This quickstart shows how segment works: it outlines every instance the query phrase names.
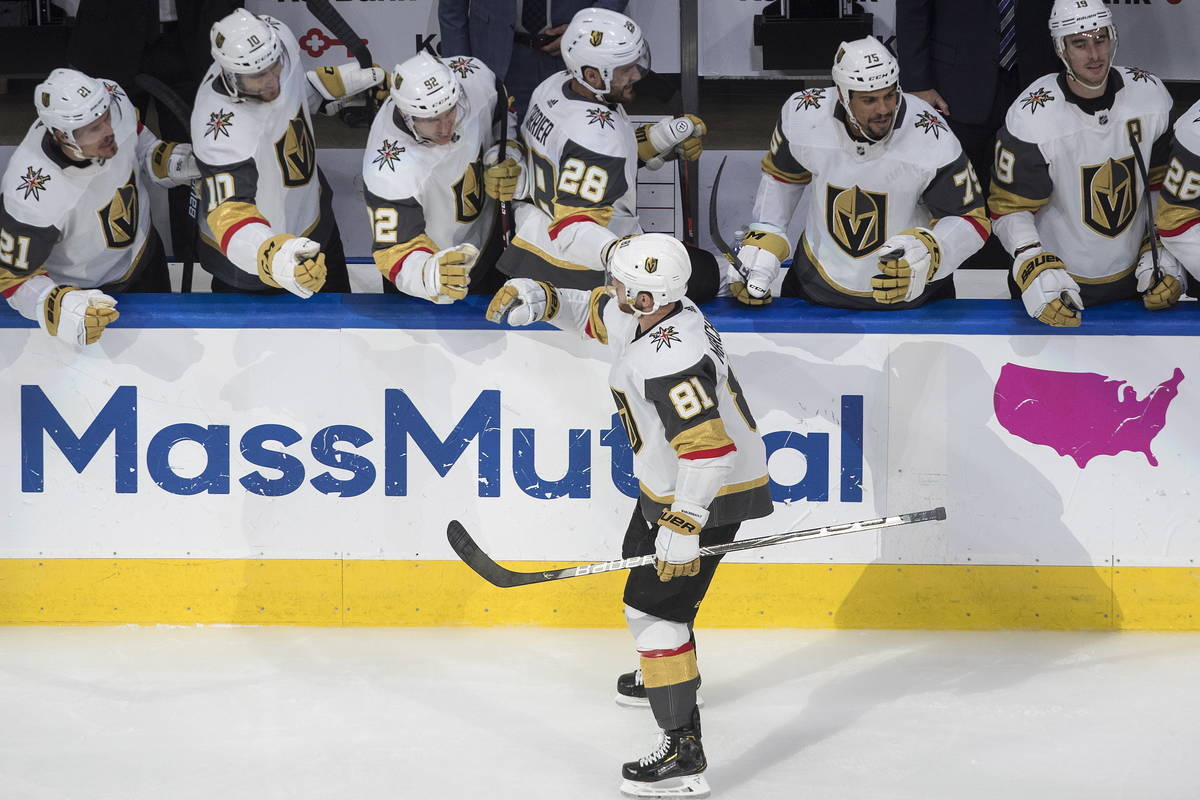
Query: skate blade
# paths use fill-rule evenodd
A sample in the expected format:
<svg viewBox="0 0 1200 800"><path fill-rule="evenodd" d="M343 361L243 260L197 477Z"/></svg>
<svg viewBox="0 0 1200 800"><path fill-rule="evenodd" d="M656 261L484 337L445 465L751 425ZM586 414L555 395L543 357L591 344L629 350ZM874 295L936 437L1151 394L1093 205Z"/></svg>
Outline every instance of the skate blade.
<svg viewBox="0 0 1200 800"><path fill-rule="evenodd" d="M698 798L704 798L709 796L711 791L707 781L703 774L693 775L668 779L656 782L641 782L624 780L620 788L621 793L627 797L642 798L646 797L655 798L671 798L675 797Z"/></svg>
<svg viewBox="0 0 1200 800"><path fill-rule="evenodd" d="M633 697L617 693L614 698L616 704L623 707L630 708L649 708L649 702L647 698L643 697ZM696 703L698 707L704 707L704 702L702 695L697 693Z"/></svg>

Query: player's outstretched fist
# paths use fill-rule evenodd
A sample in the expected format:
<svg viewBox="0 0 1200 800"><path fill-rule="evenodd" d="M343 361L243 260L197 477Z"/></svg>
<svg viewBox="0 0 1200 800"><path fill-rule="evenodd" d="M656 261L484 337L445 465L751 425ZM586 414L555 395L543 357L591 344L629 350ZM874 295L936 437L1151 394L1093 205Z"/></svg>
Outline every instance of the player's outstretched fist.
<svg viewBox="0 0 1200 800"><path fill-rule="evenodd" d="M654 123L641 126L636 132L639 158L651 168L657 168L674 150L685 160L696 161L703 151L703 138L707 132L706 124L696 115L687 114L677 118L665 118Z"/></svg>
<svg viewBox="0 0 1200 800"><path fill-rule="evenodd" d="M327 101L339 101L353 96L371 87L384 83L388 73L377 65L367 68L360 67L357 62L348 62L337 66L322 66L307 73L308 81L318 93Z"/></svg>
<svg viewBox="0 0 1200 800"><path fill-rule="evenodd" d="M1141 294L1145 308L1154 311L1167 309L1175 304L1180 298L1187 285L1187 278L1182 264L1160 244L1158 248L1158 257L1159 279L1155 281L1154 261L1152 252L1148 249L1142 253L1136 266L1137 290Z"/></svg>
<svg viewBox="0 0 1200 800"><path fill-rule="evenodd" d="M72 286L61 285L52 287L42 304L42 316L40 320L43 328L51 335L73 344L82 345L92 345L99 340L105 328L120 317L115 307L118 302L112 297L96 289L85 290Z"/></svg>
<svg viewBox="0 0 1200 800"><path fill-rule="evenodd" d="M902 232L887 239L878 252L880 273L871 279L873 297L878 303L889 304L911 301L919 297L924 291L928 282L933 279L940 266L940 246L932 231L924 228L914 228Z"/></svg>
<svg viewBox="0 0 1200 800"><path fill-rule="evenodd" d="M319 243L309 239L288 234L280 234L270 238L260 247L258 261L259 278L265 284L274 288L282 288L299 297L307 299L320 290L326 280L325 254L321 253Z"/></svg>
<svg viewBox="0 0 1200 800"><path fill-rule="evenodd" d="M559 307L559 297L554 287L547 283L525 278L515 278L509 280L499 289L490 302L486 312L486 318L493 323L515 326L525 326L539 321L553 319L557 314Z"/></svg>
<svg viewBox="0 0 1200 800"><path fill-rule="evenodd" d="M1073 327L1081 325L1083 305L1078 285L1066 270L1066 265L1058 256L1039 247L1024 251L1017 256L1014 266L1014 279L1021 291L1022 300L1029 316L1051 326L1062 327Z"/></svg>

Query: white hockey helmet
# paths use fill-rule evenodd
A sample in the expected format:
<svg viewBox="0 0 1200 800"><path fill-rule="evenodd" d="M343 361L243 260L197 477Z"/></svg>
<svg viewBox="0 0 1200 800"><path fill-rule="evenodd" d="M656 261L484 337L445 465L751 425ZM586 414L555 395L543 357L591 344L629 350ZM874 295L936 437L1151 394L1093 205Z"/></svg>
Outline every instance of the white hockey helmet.
<svg viewBox="0 0 1200 800"><path fill-rule="evenodd" d="M609 257L608 270L611 277L620 281L625 286L625 297L618 296L618 301L632 306L635 317L650 314L664 306L682 299L685 295L691 274L690 257L684 245L672 236L660 233L644 233L625 237L615 244ZM648 311L636 310L635 302L640 292L648 292L655 303Z"/></svg>
<svg viewBox="0 0 1200 800"><path fill-rule="evenodd" d="M75 135L75 131L101 118L111 107L111 95L103 83L79 71L66 68L57 68L41 83L35 88L34 103L39 120L49 129L62 134L64 144L76 158L81 160L85 158Z"/></svg>
<svg viewBox="0 0 1200 800"><path fill-rule="evenodd" d="M851 91L872 92L895 86L899 92L899 65L897 60L884 44L871 35L861 39L841 43L835 55L832 71L832 78L838 92L839 100L848 118L863 136L875 142L882 141L890 137L892 131L877 141L862 127L850 108Z"/></svg>
<svg viewBox="0 0 1200 800"><path fill-rule="evenodd" d="M620 13L605 8L585 8L574 15L561 39L561 54L569 72L579 83L590 89L599 101L604 102L607 94L611 91L613 74L617 68L637 64L643 75L650 71L650 56L640 26L630 18ZM591 87L584 78L584 68L590 66L597 70L603 82L602 88Z"/></svg>
<svg viewBox="0 0 1200 800"><path fill-rule="evenodd" d="M1106 30L1111 42L1109 66L1113 63L1118 43L1118 35L1111 11L1101 0L1055 0L1049 18L1049 29L1056 52L1065 65L1069 76L1077 82L1090 89L1099 89L1103 83L1093 86L1082 81L1075 75L1065 55L1065 40L1068 36Z"/></svg>
<svg viewBox="0 0 1200 800"><path fill-rule="evenodd" d="M213 24L210 33L211 54L222 71L222 76L231 97L237 98L246 93L239 76L254 76L265 72L286 57L286 50L274 26L265 19L255 15L242 7Z"/></svg>
<svg viewBox="0 0 1200 800"><path fill-rule="evenodd" d="M427 140L418 130L416 120L438 117L456 108L455 127L468 115L469 107L467 95L455 74L442 60L423 51L393 68L389 89L390 95L409 130L420 143Z"/></svg>

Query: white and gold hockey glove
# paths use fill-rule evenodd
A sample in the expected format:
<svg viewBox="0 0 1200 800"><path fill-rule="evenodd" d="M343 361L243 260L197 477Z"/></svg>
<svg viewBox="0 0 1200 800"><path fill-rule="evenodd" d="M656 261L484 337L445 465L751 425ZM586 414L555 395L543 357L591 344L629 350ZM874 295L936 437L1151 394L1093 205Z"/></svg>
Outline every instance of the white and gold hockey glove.
<svg viewBox="0 0 1200 800"><path fill-rule="evenodd" d="M708 517L707 511L694 508L682 509L678 503L668 509L664 509L659 517L655 544L656 570L660 580L665 582L677 577L690 577L698 574L700 567L700 533Z"/></svg>
<svg viewBox="0 0 1200 800"><path fill-rule="evenodd" d="M1187 285L1187 277L1181 263L1167 250L1160 243L1158 247L1158 267L1162 277L1155 283L1154 279L1154 264L1153 255L1148 247L1140 256L1136 266L1137 290L1142 296L1144 307L1151 311L1165 310L1178 302Z"/></svg>
<svg viewBox="0 0 1200 800"><path fill-rule="evenodd" d="M1037 246L1019 250L1014 262L1013 272L1015 281L1021 292L1021 298L1029 316L1051 326L1062 327L1073 327L1081 325L1083 305L1078 285L1067 271L1065 263L1056 255Z"/></svg>
<svg viewBox="0 0 1200 800"><path fill-rule="evenodd" d="M528 191L525 172L520 164L524 157L523 150L518 144L508 141L505 161L499 163L499 146L494 144L483 157L484 170L484 190L488 196L503 202L524 199Z"/></svg>
<svg viewBox="0 0 1200 800"><path fill-rule="evenodd" d="M38 323L49 334L69 343L79 345L90 345L98 341L106 327L116 321L120 316L115 307L117 302L114 298L96 289L84 290L73 286L57 285L50 288L42 302Z"/></svg>
<svg viewBox="0 0 1200 800"><path fill-rule="evenodd" d="M514 278L509 280L499 289L490 302L486 312L486 317L490 322L515 326L526 326L540 321L553 319L558 313L560 301L558 294L553 286L545 282L524 278Z"/></svg>
<svg viewBox="0 0 1200 800"><path fill-rule="evenodd" d="M306 299L319 291L326 281L327 272L324 254L320 252L320 245L316 241L287 234L279 234L267 239L259 248L257 262L259 279L267 286L284 289L297 296Z"/></svg>
<svg viewBox="0 0 1200 800"><path fill-rule="evenodd" d="M640 126L635 133L638 144L638 157L650 169L659 169L663 164L665 159L675 150L685 160L696 161L703 152L703 138L707 132L706 124L696 115L687 114L680 117L662 119L657 122Z"/></svg>
<svg viewBox="0 0 1200 800"><path fill-rule="evenodd" d="M730 291L739 302L752 306L766 305L772 301L771 288L778 276L782 261L787 258L790 248L785 231L774 225L758 222L749 226L736 255L741 265L741 279L730 282Z"/></svg>
<svg viewBox="0 0 1200 800"><path fill-rule="evenodd" d="M201 174L190 144L164 141L160 141L158 145L149 150L146 158L149 171L158 181L184 185L200 178Z"/></svg>
<svg viewBox="0 0 1200 800"><path fill-rule="evenodd" d="M306 76L310 84L326 102L324 113L333 114L340 108L343 101L373 86L387 86L387 72L376 64L369 68L363 68L356 62L349 62L336 66L323 66L307 72ZM380 99L386 99L386 87Z"/></svg>
<svg viewBox="0 0 1200 800"><path fill-rule="evenodd" d="M912 301L923 293L928 283L934 279L941 262L941 248L933 232L925 228L914 228L902 232L887 239L878 251L880 273L871 279L872 295L876 302L887 304Z"/></svg>

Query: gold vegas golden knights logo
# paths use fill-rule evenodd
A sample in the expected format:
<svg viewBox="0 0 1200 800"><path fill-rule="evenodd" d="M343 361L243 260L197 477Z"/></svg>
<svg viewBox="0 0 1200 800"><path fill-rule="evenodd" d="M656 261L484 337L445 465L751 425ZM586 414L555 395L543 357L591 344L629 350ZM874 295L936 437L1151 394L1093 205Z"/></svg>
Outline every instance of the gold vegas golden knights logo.
<svg viewBox="0 0 1200 800"><path fill-rule="evenodd" d="M284 184L288 188L304 186L311 180L315 170L315 144L313 134L302 111L294 118L288 122L284 135L274 144Z"/></svg>
<svg viewBox="0 0 1200 800"><path fill-rule="evenodd" d="M658 259L655 257L647 257L645 260L644 269L648 274L652 274L656 272L658 267Z"/></svg>
<svg viewBox="0 0 1200 800"><path fill-rule="evenodd" d="M138 225L138 196L135 181L135 175L131 172L126 184L118 188L109 204L97 212L100 219L101 229L108 247L112 249L120 249L130 246L136 237Z"/></svg>
<svg viewBox="0 0 1200 800"><path fill-rule="evenodd" d="M1081 167L1082 211L1083 221L1089 228L1106 237L1115 238L1125 231L1135 216L1138 203L1137 174L1135 170L1135 157L1131 155L1119 160L1109 159L1103 164Z"/></svg>
<svg viewBox="0 0 1200 800"><path fill-rule="evenodd" d="M590 44L594 47L598 47L602 42L604 35L602 31L596 31L592 30L590 34Z"/></svg>
<svg viewBox="0 0 1200 800"><path fill-rule="evenodd" d="M886 238L887 194L865 191L856 186L845 188L829 184L826 188L826 217L827 229L839 247L853 258L861 258L877 250Z"/></svg>
<svg viewBox="0 0 1200 800"><path fill-rule="evenodd" d="M462 177L454 186L454 193L457 221L463 223L470 222L478 218L482 211L484 203L484 195L482 189L482 164L479 159L468 165Z"/></svg>

